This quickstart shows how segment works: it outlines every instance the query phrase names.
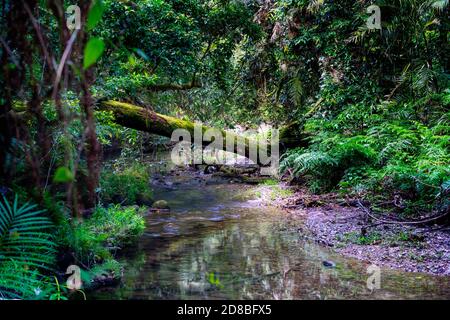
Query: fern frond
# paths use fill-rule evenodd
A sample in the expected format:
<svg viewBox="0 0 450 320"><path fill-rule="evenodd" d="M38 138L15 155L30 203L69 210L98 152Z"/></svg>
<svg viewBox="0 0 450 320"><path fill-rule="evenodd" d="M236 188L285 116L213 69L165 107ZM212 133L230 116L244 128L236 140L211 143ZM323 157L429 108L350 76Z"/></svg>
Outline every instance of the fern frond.
<svg viewBox="0 0 450 320"><path fill-rule="evenodd" d="M304 95L304 91L303 84L299 77L293 77L289 82L289 94L290 98L294 105L299 106L302 104L303 97Z"/></svg>
<svg viewBox="0 0 450 320"><path fill-rule="evenodd" d="M57 250L50 231L53 226L52 222L44 214L45 210L36 210L36 205L25 204L20 206L17 195L16 195L12 204L4 197L0 204L0 298L5 299L17 299L32 298L38 296L40 292L45 270L52 270Z"/></svg>
<svg viewBox="0 0 450 320"><path fill-rule="evenodd" d="M431 7L435 9L440 12L442 12L449 4L449 0L440 0L436 1L432 1Z"/></svg>

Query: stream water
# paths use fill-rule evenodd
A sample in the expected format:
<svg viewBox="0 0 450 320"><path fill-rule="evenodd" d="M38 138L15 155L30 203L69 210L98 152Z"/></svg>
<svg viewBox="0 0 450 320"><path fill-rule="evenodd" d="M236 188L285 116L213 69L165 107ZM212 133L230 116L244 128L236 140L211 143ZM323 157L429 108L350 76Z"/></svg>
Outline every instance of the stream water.
<svg viewBox="0 0 450 320"><path fill-rule="evenodd" d="M450 279L422 274L408 273L381 268L381 289L372 291L367 288L367 263L341 257L325 248L299 237L300 222L291 221L280 209L258 205L251 194L254 187L233 183L228 180L195 174L179 174L153 180L155 199L165 199L171 207L170 212L150 213L146 216L147 226L146 232L136 247L126 251L120 259L125 265L123 281L117 287L103 288L90 294L90 299L416 299L450 299ZM322 264L325 260L334 262L336 266L329 269Z"/></svg>

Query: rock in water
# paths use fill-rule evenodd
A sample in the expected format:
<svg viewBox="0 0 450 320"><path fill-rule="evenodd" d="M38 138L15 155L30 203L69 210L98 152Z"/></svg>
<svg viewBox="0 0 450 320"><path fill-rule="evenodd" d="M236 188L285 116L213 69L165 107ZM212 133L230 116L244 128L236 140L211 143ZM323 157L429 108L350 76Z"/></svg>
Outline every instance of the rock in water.
<svg viewBox="0 0 450 320"><path fill-rule="evenodd" d="M166 210L170 209L169 205L168 205L167 201L163 200L158 200L153 203L152 208L161 209L166 209Z"/></svg>
<svg viewBox="0 0 450 320"><path fill-rule="evenodd" d="M326 261L326 260L322 262L323 266L330 268L334 268L336 265L335 263L331 261Z"/></svg>
<svg viewBox="0 0 450 320"><path fill-rule="evenodd" d="M218 170L217 166L212 165L208 165L204 170L205 175L206 174L210 174L218 171Z"/></svg>

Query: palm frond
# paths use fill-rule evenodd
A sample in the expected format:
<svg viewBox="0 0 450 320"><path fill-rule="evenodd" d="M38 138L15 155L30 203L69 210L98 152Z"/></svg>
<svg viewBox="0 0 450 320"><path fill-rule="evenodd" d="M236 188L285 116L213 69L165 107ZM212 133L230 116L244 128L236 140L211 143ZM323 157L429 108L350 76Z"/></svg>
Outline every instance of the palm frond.
<svg viewBox="0 0 450 320"><path fill-rule="evenodd" d="M449 0L440 0L436 1L432 1L431 7L435 9L440 12L442 12L449 4Z"/></svg>
<svg viewBox="0 0 450 320"><path fill-rule="evenodd" d="M12 204L4 197L0 204L0 298L5 299L20 299L33 297L37 297L42 291L41 287L43 278L46 278L41 274L47 270L51 270L55 261L56 251L56 244L52 240L52 236L50 230L53 226L52 222L44 214L44 210L36 210L36 205L27 204L19 205L17 194Z"/></svg>

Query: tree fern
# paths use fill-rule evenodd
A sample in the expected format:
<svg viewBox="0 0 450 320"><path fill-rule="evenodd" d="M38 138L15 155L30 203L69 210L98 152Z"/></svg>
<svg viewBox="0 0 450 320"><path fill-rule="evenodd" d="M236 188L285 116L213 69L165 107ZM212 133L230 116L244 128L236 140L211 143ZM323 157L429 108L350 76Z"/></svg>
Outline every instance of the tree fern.
<svg viewBox="0 0 450 320"><path fill-rule="evenodd" d="M17 194L12 205L5 197L0 203L0 298L28 298L41 296L43 289L43 281L45 278L41 273L50 271L55 261L56 245L52 240L52 236L49 232L53 225L51 221L43 215L45 210L36 210L36 205L30 205L29 203L19 206Z"/></svg>
<svg viewBox="0 0 450 320"><path fill-rule="evenodd" d="M295 106L301 106L304 94L304 91L303 84L300 78L296 76L289 80L289 95L290 99Z"/></svg>

